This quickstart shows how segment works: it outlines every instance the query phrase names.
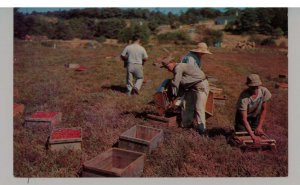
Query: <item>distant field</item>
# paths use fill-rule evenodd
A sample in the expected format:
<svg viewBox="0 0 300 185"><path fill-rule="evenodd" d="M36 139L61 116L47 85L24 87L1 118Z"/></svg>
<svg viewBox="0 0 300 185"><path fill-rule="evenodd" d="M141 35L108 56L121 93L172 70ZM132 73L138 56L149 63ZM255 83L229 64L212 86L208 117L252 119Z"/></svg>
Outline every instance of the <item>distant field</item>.
<svg viewBox="0 0 300 185"><path fill-rule="evenodd" d="M25 104L25 117L36 111L62 111L62 120L61 127L82 127L83 133L82 152L67 151L61 152L53 152L45 150L45 144L49 133L35 133L22 126L23 118L14 118L14 173L15 177L77 177L82 163L111 148L118 140L119 135L136 124L151 125L139 115L149 112L154 112L155 108L151 102L155 90L164 79L173 77L165 70L151 65L159 56L166 55L166 50L174 53L178 60L194 45L167 45L145 46L149 56L149 60L145 65L144 73L145 79L152 81L143 85L140 96L127 97L124 92L126 72L119 57L124 45L109 45L103 44L93 48L65 43L58 43L55 49L39 42L14 41L14 87L15 95L14 102ZM214 84L223 89L228 98L226 105L215 105L215 115L207 120L207 125L210 134L210 138L202 138L192 129L170 128L164 130L164 142L146 158L143 177L228 177L243 177L247 176L266 177L288 176L288 92L274 87L280 73L287 73L288 67L287 53L274 48L257 48L246 50L219 48L212 48L213 55L204 55L204 72L218 79ZM266 132L277 141L277 152L270 152L264 151L243 153L237 148L229 146L226 141L227 135L234 127L235 105L240 92L245 88L245 77L250 73L258 73L261 77L264 84L271 92L273 96L269 104L269 110L266 122ZM88 70L79 72L63 67L68 63L75 63L85 66Z"/></svg>

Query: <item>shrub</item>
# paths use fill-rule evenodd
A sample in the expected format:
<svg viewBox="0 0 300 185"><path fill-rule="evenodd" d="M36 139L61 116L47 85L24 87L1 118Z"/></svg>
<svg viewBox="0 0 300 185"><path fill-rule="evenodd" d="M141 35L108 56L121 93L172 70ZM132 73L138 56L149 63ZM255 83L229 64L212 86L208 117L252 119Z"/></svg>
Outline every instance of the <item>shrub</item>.
<svg viewBox="0 0 300 185"><path fill-rule="evenodd" d="M180 22L176 21L172 22L170 24L171 29L176 29L180 27Z"/></svg>
<svg viewBox="0 0 300 185"><path fill-rule="evenodd" d="M102 43L106 41L106 38L103 36L99 36L101 37L96 37L95 39L98 43Z"/></svg>
<svg viewBox="0 0 300 185"><path fill-rule="evenodd" d="M270 37L265 39L261 42L261 45L268 46L275 46L276 44L273 38Z"/></svg>
<svg viewBox="0 0 300 185"><path fill-rule="evenodd" d="M155 21L150 21L148 24L149 29L154 33L155 33L158 26L159 26L157 22Z"/></svg>
<svg viewBox="0 0 300 185"><path fill-rule="evenodd" d="M148 42L150 35L151 32L147 25L143 24L144 25L137 24L133 24L129 27L124 29L123 28L118 37L118 41L125 43L129 42L132 38L134 35L138 35L143 43L148 43Z"/></svg>
<svg viewBox="0 0 300 185"><path fill-rule="evenodd" d="M217 45L223 41L223 31L219 30L215 30L211 29L206 31L206 35L203 40L203 41L207 43L208 46L212 46Z"/></svg>
<svg viewBox="0 0 300 185"><path fill-rule="evenodd" d="M117 39L119 34L120 34L121 30L126 26L126 24L124 20L116 19L111 19L107 20L102 20L98 23L97 27L97 31L95 35L96 36L104 36L108 38L115 39Z"/></svg>
<svg viewBox="0 0 300 185"><path fill-rule="evenodd" d="M273 31L272 35L277 38L284 35L284 33L282 29L278 27L274 30Z"/></svg>
<svg viewBox="0 0 300 185"><path fill-rule="evenodd" d="M257 35L251 35L249 39L247 40L250 42L255 42L256 45L260 45L262 43L263 39L261 36Z"/></svg>
<svg viewBox="0 0 300 185"><path fill-rule="evenodd" d="M157 38L160 43L164 43L173 42L179 44L177 43L182 44L187 44L191 42L191 39L190 38L186 32L181 32L178 31L174 32L170 32L162 34L159 34L157 37Z"/></svg>

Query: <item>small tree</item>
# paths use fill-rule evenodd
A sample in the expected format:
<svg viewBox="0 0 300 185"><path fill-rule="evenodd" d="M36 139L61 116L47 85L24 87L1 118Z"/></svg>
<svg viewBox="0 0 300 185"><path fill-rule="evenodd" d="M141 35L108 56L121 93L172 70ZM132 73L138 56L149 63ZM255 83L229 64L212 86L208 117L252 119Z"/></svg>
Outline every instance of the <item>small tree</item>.
<svg viewBox="0 0 300 185"><path fill-rule="evenodd" d="M205 42L209 45L207 46L212 46L220 44L223 40L223 31L219 30L215 30L211 29L212 30L207 30L206 33L206 37L204 37L204 42Z"/></svg>
<svg viewBox="0 0 300 185"><path fill-rule="evenodd" d="M145 24L141 25L136 23L133 23L130 27L123 29L122 30L119 34L118 39L120 42L127 43L131 40L134 35L138 35L140 38L142 42L147 43L149 43L148 42L151 32L147 25Z"/></svg>
<svg viewBox="0 0 300 185"><path fill-rule="evenodd" d="M148 21L148 26L151 31L151 32L155 33L158 26L159 26L157 22L153 20L149 22Z"/></svg>

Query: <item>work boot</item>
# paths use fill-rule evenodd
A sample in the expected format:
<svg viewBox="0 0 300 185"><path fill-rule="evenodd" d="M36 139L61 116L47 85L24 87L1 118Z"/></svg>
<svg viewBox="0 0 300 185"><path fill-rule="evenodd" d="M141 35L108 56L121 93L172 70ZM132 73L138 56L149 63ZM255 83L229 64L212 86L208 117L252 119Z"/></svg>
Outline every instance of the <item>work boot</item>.
<svg viewBox="0 0 300 185"><path fill-rule="evenodd" d="M139 91L135 86L132 90L132 94L135 94L139 95Z"/></svg>
<svg viewBox="0 0 300 185"><path fill-rule="evenodd" d="M206 131L205 127L203 123L198 124L196 125L196 129L200 135L205 136L206 135Z"/></svg>

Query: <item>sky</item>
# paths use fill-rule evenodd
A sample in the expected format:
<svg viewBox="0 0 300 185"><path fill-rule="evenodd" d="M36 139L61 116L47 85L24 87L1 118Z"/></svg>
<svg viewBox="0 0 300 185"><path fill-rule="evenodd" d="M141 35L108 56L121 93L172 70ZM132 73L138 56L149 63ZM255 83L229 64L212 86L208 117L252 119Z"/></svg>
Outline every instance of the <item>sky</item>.
<svg viewBox="0 0 300 185"><path fill-rule="evenodd" d="M62 8L64 7L59 8L55 7L57 8L21 8L17 11L19 11L23 13L30 13L34 11L38 12L42 12L53 11L65 10L78 9L76 8ZM167 14L169 12L171 12L175 14L179 14L183 12L187 11L188 7L184 7L186 8L146 8L152 11L156 10ZM223 11L226 9L224 8L215 8L221 11Z"/></svg>

